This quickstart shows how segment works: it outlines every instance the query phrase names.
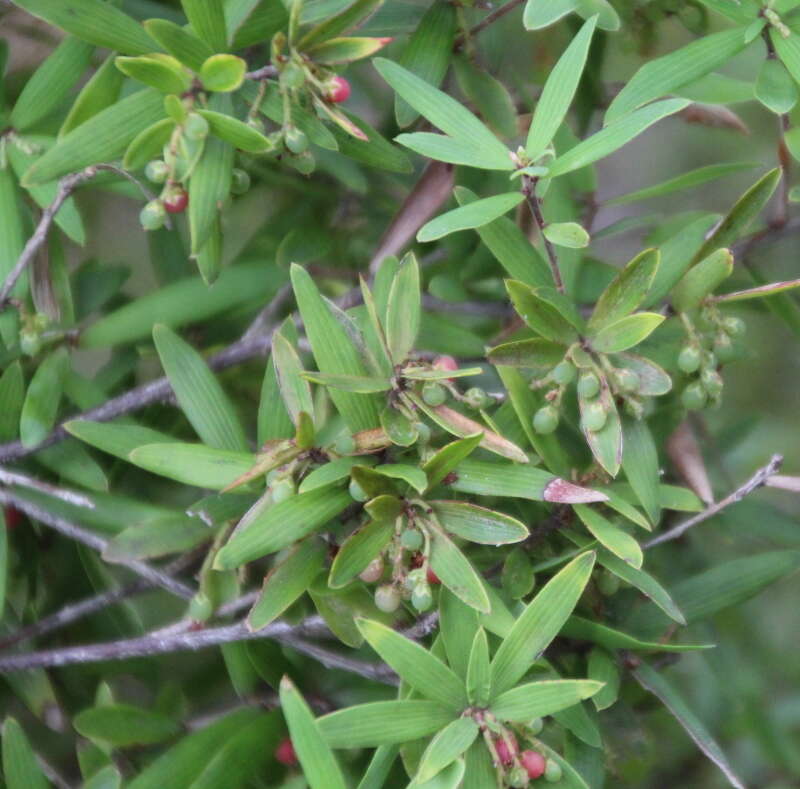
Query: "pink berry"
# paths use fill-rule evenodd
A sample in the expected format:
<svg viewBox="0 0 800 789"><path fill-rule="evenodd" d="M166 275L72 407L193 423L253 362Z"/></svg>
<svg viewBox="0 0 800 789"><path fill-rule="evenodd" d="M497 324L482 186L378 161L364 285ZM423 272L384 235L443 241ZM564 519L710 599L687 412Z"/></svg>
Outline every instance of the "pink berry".
<svg viewBox="0 0 800 789"><path fill-rule="evenodd" d="M441 583L441 581L437 574L428 566L426 574L427 582L432 585L436 585Z"/></svg>
<svg viewBox="0 0 800 789"><path fill-rule="evenodd" d="M163 199L163 204L165 209L168 213L175 214L184 212L188 204L189 199L188 192L181 188L177 188L166 195Z"/></svg>
<svg viewBox="0 0 800 789"><path fill-rule="evenodd" d="M454 357L450 355L439 355L434 360L433 365L434 369L440 370L451 371L458 369L458 364Z"/></svg>
<svg viewBox="0 0 800 789"><path fill-rule="evenodd" d="M512 749L509 749L509 746L505 738L498 738L494 743L495 749L502 765L508 765L514 762L514 757L518 751L518 747L516 739L513 734L509 732L507 736L512 745Z"/></svg>
<svg viewBox="0 0 800 789"><path fill-rule="evenodd" d="M287 766L293 766L299 763L291 740L290 738L286 737L278 745L275 752L275 757L277 761Z"/></svg>
<svg viewBox="0 0 800 789"><path fill-rule="evenodd" d="M344 78L340 76L336 76L332 80L327 93L327 99L334 103L341 103L347 100L351 93L351 87L348 81Z"/></svg>
<svg viewBox="0 0 800 789"><path fill-rule="evenodd" d="M527 772L530 779L536 779L544 774L546 767L546 760L539 752L532 750L525 750L520 755L520 762Z"/></svg>

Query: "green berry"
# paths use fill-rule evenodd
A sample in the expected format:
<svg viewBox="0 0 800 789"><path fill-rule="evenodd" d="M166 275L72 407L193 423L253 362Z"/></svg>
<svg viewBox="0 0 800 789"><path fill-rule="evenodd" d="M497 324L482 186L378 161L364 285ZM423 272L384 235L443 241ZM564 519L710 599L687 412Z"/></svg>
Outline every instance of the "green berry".
<svg viewBox="0 0 800 789"><path fill-rule="evenodd" d="M378 609L384 612L390 613L397 610L401 601L401 595L395 587L387 584L381 586L376 589L374 597L375 604Z"/></svg>
<svg viewBox="0 0 800 789"><path fill-rule="evenodd" d="M359 574L359 578L366 583L374 583L381 579L384 568L384 564L381 557L377 557L371 561L363 571Z"/></svg>
<svg viewBox="0 0 800 789"><path fill-rule="evenodd" d="M38 332L28 329L21 329L19 333L20 351L27 356L32 357L40 352L42 345L42 341Z"/></svg>
<svg viewBox="0 0 800 789"><path fill-rule="evenodd" d="M551 782L557 782L561 780L562 776L562 768L555 760L547 758L544 776L546 781Z"/></svg>
<svg viewBox="0 0 800 789"><path fill-rule="evenodd" d="M188 139L196 141L205 139L208 135L209 131L209 123L203 116L196 113L190 113L183 125L184 136Z"/></svg>
<svg viewBox="0 0 800 789"><path fill-rule="evenodd" d="M424 445L429 443L431 436L431 430L429 426L422 422L415 422L414 427L417 433L417 440L419 444Z"/></svg>
<svg viewBox="0 0 800 789"><path fill-rule="evenodd" d="M552 369L551 376L554 382L560 385L568 385L576 378L577 372L575 367L570 361L565 359Z"/></svg>
<svg viewBox="0 0 800 789"><path fill-rule="evenodd" d="M589 399L596 397L600 390L600 382L598 376L592 372L586 372L581 375L578 381L577 388L578 395L582 398Z"/></svg>
<svg viewBox="0 0 800 789"><path fill-rule="evenodd" d="M527 727L529 731L532 736L538 736L542 731L544 726L544 722L541 717L537 717L528 723Z"/></svg>
<svg viewBox="0 0 800 789"><path fill-rule="evenodd" d="M557 409L549 404L538 409L534 415L533 420L533 427L536 432L543 435L551 433L555 431L559 422L559 414Z"/></svg>
<svg viewBox="0 0 800 789"><path fill-rule="evenodd" d="M349 491L352 498L357 501L362 502L367 501L369 497L360 484L356 480L352 479L349 485Z"/></svg>
<svg viewBox="0 0 800 789"><path fill-rule="evenodd" d="M192 598L189 605L188 614L189 619L198 622L206 621L213 613L214 607L209 597L204 592L197 592Z"/></svg>
<svg viewBox="0 0 800 789"><path fill-rule="evenodd" d="M582 414L582 423L584 429L592 432L596 432L602 429L606 423L607 414L605 409L601 402L591 402L584 410Z"/></svg>
<svg viewBox="0 0 800 789"><path fill-rule="evenodd" d="M432 605L433 599L429 583L425 582L415 586L412 591L411 600L412 606L419 612L423 612L429 609Z"/></svg>
<svg viewBox="0 0 800 789"><path fill-rule="evenodd" d="M619 387L623 392L630 393L634 393L638 391L641 383L639 375L635 371L625 368L619 368L616 373L617 380Z"/></svg>
<svg viewBox="0 0 800 789"><path fill-rule="evenodd" d="M597 586L601 594L605 596L613 596L619 589L620 584L618 576L608 571L603 571L597 580Z"/></svg>
<svg viewBox="0 0 800 789"><path fill-rule="evenodd" d="M147 179L153 183L160 184L165 182L169 175L169 166L162 160L153 160L148 163L145 169L145 175Z"/></svg>
<svg viewBox="0 0 800 789"><path fill-rule="evenodd" d="M352 454L356 449L356 442L353 436L348 434L343 434L338 436L334 444L334 448L337 454L344 455Z"/></svg>
<svg viewBox="0 0 800 789"><path fill-rule="evenodd" d="M422 397L425 403L431 407L435 407L443 404L447 397L447 391L442 385L435 382L429 381L424 384L422 388Z"/></svg>
<svg viewBox="0 0 800 789"><path fill-rule="evenodd" d="M492 400L484 390L478 387L471 387L464 395L466 404L470 407L477 410L486 408L491 404Z"/></svg>
<svg viewBox="0 0 800 789"><path fill-rule="evenodd" d="M424 540L422 533L418 529L412 528L408 528L402 532L400 540L403 547L408 550L416 552L422 547Z"/></svg>
<svg viewBox="0 0 800 789"><path fill-rule="evenodd" d="M145 205L140 214L140 222L144 230L149 231L153 231L161 228L164 224L166 220L166 211L161 201L157 200L153 200Z"/></svg>
<svg viewBox="0 0 800 789"><path fill-rule="evenodd" d="M741 319L734 316L730 316L723 319L722 324L723 330L731 337L741 337L746 331L746 323Z"/></svg>
<svg viewBox="0 0 800 789"><path fill-rule="evenodd" d="M288 478L283 478L275 482L271 489L273 502L277 504L290 498L295 495L296 491L295 486L292 480Z"/></svg>
<svg viewBox="0 0 800 789"><path fill-rule="evenodd" d="M309 151L304 151L303 153L289 157L288 156L287 162L303 175L309 175L313 173L316 167L316 162L313 154Z"/></svg>
<svg viewBox="0 0 800 789"><path fill-rule="evenodd" d="M698 382L693 382L685 388L681 396L681 400L685 408L689 410L700 410L706 405L707 399L707 394L703 386Z"/></svg>
<svg viewBox="0 0 800 789"><path fill-rule="evenodd" d="M426 582L426 572L421 568L417 568L408 572L405 581L406 586L409 590L413 590L417 586Z"/></svg>
<svg viewBox="0 0 800 789"><path fill-rule="evenodd" d="M719 361L719 362L724 363L731 361L736 356L736 352L729 336L724 333L720 333L715 338L713 346L714 353Z"/></svg>
<svg viewBox="0 0 800 789"><path fill-rule="evenodd" d="M287 149L295 154L301 154L307 150L309 143L306 134L301 130L294 126L288 126L284 132L284 141Z"/></svg>
<svg viewBox="0 0 800 789"><path fill-rule="evenodd" d="M703 387L710 398L715 399L721 395L723 388L723 380L720 374L715 369L705 368L701 374L700 381Z"/></svg>
<svg viewBox="0 0 800 789"><path fill-rule="evenodd" d="M514 767L508 774L508 785L517 789L523 789L528 786L530 781L528 773L523 767Z"/></svg>
<svg viewBox="0 0 800 789"><path fill-rule="evenodd" d="M678 357L677 362L679 369L685 373L690 374L695 372L699 369L701 362L701 353L699 348L695 345L686 345L681 350Z"/></svg>
<svg viewBox="0 0 800 789"><path fill-rule="evenodd" d="M231 191L233 195L240 195L245 193L250 189L251 181L249 174L245 171L239 168L234 168L232 172Z"/></svg>

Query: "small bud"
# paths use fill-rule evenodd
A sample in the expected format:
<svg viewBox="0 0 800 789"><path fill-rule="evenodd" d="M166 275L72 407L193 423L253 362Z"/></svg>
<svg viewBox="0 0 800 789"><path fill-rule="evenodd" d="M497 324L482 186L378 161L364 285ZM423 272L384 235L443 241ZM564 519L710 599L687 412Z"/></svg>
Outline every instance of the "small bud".
<svg viewBox="0 0 800 789"><path fill-rule="evenodd" d="M360 484L355 479L351 479L349 486L349 491L352 498L359 502L363 502L367 501L369 497Z"/></svg>
<svg viewBox="0 0 800 789"><path fill-rule="evenodd" d="M402 532L400 540L403 547L410 551L417 551L422 547L424 540L422 533L418 529L412 528L408 528Z"/></svg>
<svg viewBox="0 0 800 789"><path fill-rule="evenodd" d="M184 212L188 204L189 198L188 192L180 186L174 186L169 188L162 198L164 208L168 213L175 214Z"/></svg>
<svg viewBox="0 0 800 789"><path fill-rule="evenodd" d="M278 745L274 754L276 760L282 764L289 766L294 766L298 764L298 761L291 739L286 736Z"/></svg>
<svg viewBox="0 0 800 789"><path fill-rule="evenodd" d="M576 378L577 372L575 366L570 361L565 359L552 369L551 376L554 382L562 386L570 384Z"/></svg>
<svg viewBox="0 0 800 789"><path fill-rule="evenodd" d="M478 387L472 387L464 395L466 403L469 407L477 410L486 408L491 404L492 400L484 390Z"/></svg>
<svg viewBox="0 0 800 789"><path fill-rule="evenodd" d="M433 603L433 599L430 587L428 583L422 583L415 586L412 591L411 602L413 607L419 612L423 612L429 609Z"/></svg>
<svg viewBox="0 0 800 789"><path fill-rule="evenodd" d="M188 616L192 620L198 622L203 622L209 619L213 613L214 607L209 597L204 592L197 592L192 598L189 605Z"/></svg>
<svg viewBox="0 0 800 789"><path fill-rule="evenodd" d="M430 428L426 423L420 422L414 422L414 428L416 429L418 438L417 437L418 444L425 445L429 443L431 436L431 432Z"/></svg>
<svg viewBox="0 0 800 789"><path fill-rule="evenodd" d="M603 428L607 419L607 413L601 402L592 402L584 410L582 416L582 424L584 429L593 432L597 432Z"/></svg>
<svg viewBox="0 0 800 789"><path fill-rule="evenodd" d="M725 333L720 333L715 338L713 346L713 351L720 363L726 363L732 360L736 355L735 349L729 335Z"/></svg>
<svg viewBox="0 0 800 789"><path fill-rule="evenodd" d="M22 328L19 333L20 351L27 356L32 357L38 354L42 347L42 341L39 333L31 329Z"/></svg>
<svg viewBox="0 0 800 789"><path fill-rule="evenodd" d="M577 388L578 395L585 399L590 399L596 397L600 390L600 382L596 374L592 372L586 372L581 375L578 381Z"/></svg>
<svg viewBox="0 0 800 789"><path fill-rule="evenodd" d="M557 409L550 405L539 408L535 413L532 421L534 430L538 433L544 435L554 432L558 426L559 422L559 414Z"/></svg>
<svg viewBox="0 0 800 789"><path fill-rule="evenodd" d="M295 154L301 154L307 150L309 143L306 134L300 129L294 126L288 126L284 132L284 142L287 149Z"/></svg>
<svg viewBox="0 0 800 789"><path fill-rule="evenodd" d="M251 181L249 174L245 171L239 168L234 168L232 172L231 189L232 194L239 195L246 193L250 189Z"/></svg>
<svg viewBox="0 0 800 789"><path fill-rule="evenodd" d="M165 182L169 175L169 166L162 160L157 159L149 162L145 169L145 175L147 179L153 183L160 184Z"/></svg>
<svg viewBox="0 0 800 789"><path fill-rule="evenodd" d="M374 583L381 579L384 568L384 563L381 557L377 557L371 561L363 571L359 574L359 578L366 583Z"/></svg>
<svg viewBox="0 0 800 789"><path fill-rule="evenodd" d="M516 789L523 789L529 785L529 781L530 779L527 771L522 767L514 767L508 774L508 785Z"/></svg>
<svg viewBox="0 0 800 789"><path fill-rule="evenodd" d="M166 211L162 202L158 200L153 200L146 204L139 215L140 222L144 230L148 231L152 231L162 228L166 220Z"/></svg>
<svg viewBox="0 0 800 789"><path fill-rule="evenodd" d="M375 594L374 599L376 607L383 612L390 613L397 610L401 601L401 596L397 589L391 585L386 584L377 588Z"/></svg>
<svg viewBox="0 0 800 789"><path fill-rule="evenodd" d="M538 736L542 731L544 726L544 722L541 717L537 717L532 720L528 723L527 727L529 731L532 736Z"/></svg>
<svg viewBox="0 0 800 789"><path fill-rule="evenodd" d="M559 763L552 759L547 759L546 763L544 776L546 781L553 783L561 780L563 772Z"/></svg>
<svg viewBox="0 0 800 789"><path fill-rule="evenodd" d="M695 372L699 369L701 361L701 353L699 349L696 345L686 345L681 349L677 361L678 368L685 373L690 374Z"/></svg>
<svg viewBox="0 0 800 789"><path fill-rule="evenodd" d="M344 78L340 76L335 76L329 84L326 93L327 100L333 103L341 103L345 101L350 97L351 91L351 87L348 81Z"/></svg>
<svg viewBox="0 0 800 789"><path fill-rule="evenodd" d="M745 334L746 330L746 323L741 319L734 316L730 316L723 319L722 324L723 330L731 337L739 337Z"/></svg>
<svg viewBox="0 0 800 789"><path fill-rule="evenodd" d="M534 780L540 777L544 774L546 767L546 760L539 752L532 750L525 750L520 755L520 762L527 772L530 779Z"/></svg>
<svg viewBox="0 0 800 789"><path fill-rule="evenodd" d="M447 398L447 390L440 384L432 381L424 382L422 389L422 397L425 403L431 407L435 407L443 404Z"/></svg>
<svg viewBox="0 0 800 789"><path fill-rule="evenodd" d="M209 123L204 117L197 113L190 113L183 124L183 132L187 139L197 141L204 139L209 135Z"/></svg>
<svg viewBox="0 0 800 789"><path fill-rule="evenodd" d="M277 504L287 500L295 495L296 491L294 483L290 478L284 478L277 481L271 488L273 502Z"/></svg>
<svg viewBox="0 0 800 789"><path fill-rule="evenodd" d="M681 400L685 408L689 410L699 410L706 406L707 399L707 395L703 386L698 382L693 382L685 388L681 396Z"/></svg>
<svg viewBox="0 0 800 789"><path fill-rule="evenodd" d="M639 375L635 371L625 368L621 368L616 371L617 382L621 391L628 393L634 393L638 391L641 383Z"/></svg>
<svg viewBox="0 0 800 789"><path fill-rule="evenodd" d="M724 384L721 375L715 370L707 368L701 372L700 381L708 396L713 399L717 399L722 393Z"/></svg>
<svg viewBox="0 0 800 789"><path fill-rule="evenodd" d="M506 765L512 764L518 751L518 743L513 733L509 731L506 738L501 737L495 740L494 744L496 752L501 764Z"/></svg>

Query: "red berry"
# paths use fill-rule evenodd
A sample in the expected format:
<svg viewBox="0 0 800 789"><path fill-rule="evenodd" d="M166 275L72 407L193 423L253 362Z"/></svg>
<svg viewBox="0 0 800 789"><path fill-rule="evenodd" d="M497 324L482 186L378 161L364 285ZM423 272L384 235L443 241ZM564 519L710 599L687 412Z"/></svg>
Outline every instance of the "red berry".
<svg viewBox="0 0 800 789"><path fill-rule="evenodd" d="M539 752L532 750L525 750L520 755L520 762L527 772L530 779L536 779L544 774L546 767L546 760Z"/></svg>
<svg viewBox="0 0 800 789"><path fill-rule="evenodd" d="M510 731L507 736L512 745L512 749L510 750L505 738L499 738L495 740L494 744L498 757L503 765L508 765L512 763L518 750L518 745L515 736Z"/></svg>
<svg viewBox="0 0 800 789"><path fill-rule="evenodd" d="M4 507L4 515L6 527L9 532L17 528L22 523L24 515L11 505Z"/></svg>
<svg viewBox="0 0 800 789"><path fill-rule="evenodd" d="M426 573L426 577L429 584L440 584L441 581L435 572L429 566Z"/></svg>
<svg viewBox="0 0 800 789"><path fill-rule="evenodd" d="M164 207L168 213L176 214L184 212L188 204L189 199L188 192L181 188L177 188L166 195L163 199L163 203Z"/></svg>
<svg viewBox="0 0 800 789"><path fill-rule="evenodd" d="M275 752L275 757L277 761L287 766L293 766L299 763L291 740L290 738L286 737L278 745Z"/></svg>
<svg viewBox="0 0 800 789"><path fill-rule="evenodd" d="M347 100L351 93L351 87L349 83L345 78L336 75L332 80L327 93L327 99L334 103L341 103Z"/></svg>
<svg viewBox="0 0 800 789"><path fill-rule="evenodd" d="M435 370L450 371L458 370L458 364L454 357L450 355L440 355L435 358L432 365ZM448 381L452 382L454 379L448 377Z"/></svg>

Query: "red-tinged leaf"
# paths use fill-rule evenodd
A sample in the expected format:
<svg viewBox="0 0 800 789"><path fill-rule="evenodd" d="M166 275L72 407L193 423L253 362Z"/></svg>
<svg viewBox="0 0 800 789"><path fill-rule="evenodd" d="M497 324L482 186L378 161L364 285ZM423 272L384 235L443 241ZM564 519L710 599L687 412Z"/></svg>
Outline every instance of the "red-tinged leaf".
<svg viewBox="0 0 800 789"><path fill-rule="evenodd" d="M706 504L712 504L714 500L713 490L699 444L690 423L683 421L667 439L666 451L672 462L685 482L698 496Z"/></svg>
<svg viewBox="0 0 800 789"><path fill-rule="evenodd" d="M582 504L600 502L608 501L608 496L600 491L594 490L573 484L566 480L559 478L554 478L551 482L547 484L544 490L543 499L548 502L559 503Z"/></svg>

